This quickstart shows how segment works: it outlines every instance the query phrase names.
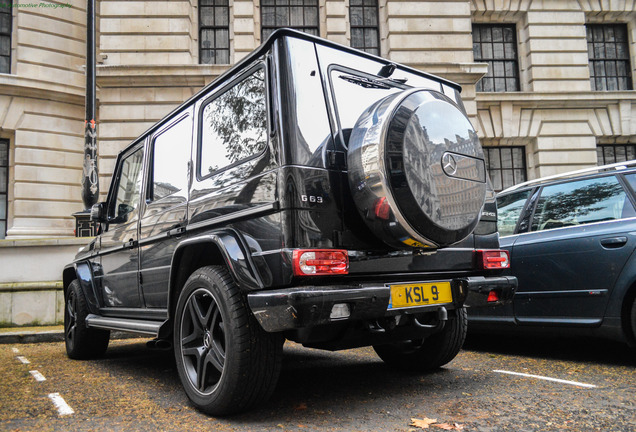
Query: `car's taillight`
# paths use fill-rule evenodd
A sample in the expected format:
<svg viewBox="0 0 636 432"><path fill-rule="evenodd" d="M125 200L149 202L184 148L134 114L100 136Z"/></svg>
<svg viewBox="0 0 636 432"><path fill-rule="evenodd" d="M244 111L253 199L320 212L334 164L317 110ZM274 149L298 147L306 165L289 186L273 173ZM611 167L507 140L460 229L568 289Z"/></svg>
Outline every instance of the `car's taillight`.
<svg viewBox="0 0 636 432"><path fill-rule="evenodd" d="M375 216L380 219L389 220L390 214L391 209L386 197L382 197L375 202L374 209Z"/></svg>
<svg viewBox="0 0 636 432"><path fill-rule="evenodd" d="M321 249L312 249L310 250L293 250L293 267L294 275L299 276L311 276L324 275L347 274L349 265L347 250Z"/></svg>
<svg viewBox="0 0 636 432"><path fill-rule="evenodd" d="M476 253L477 261L478 265L480 265L482 269L505 269L510 268L510 262L509 255L508 251L504 250L477 250Z"/></svg>

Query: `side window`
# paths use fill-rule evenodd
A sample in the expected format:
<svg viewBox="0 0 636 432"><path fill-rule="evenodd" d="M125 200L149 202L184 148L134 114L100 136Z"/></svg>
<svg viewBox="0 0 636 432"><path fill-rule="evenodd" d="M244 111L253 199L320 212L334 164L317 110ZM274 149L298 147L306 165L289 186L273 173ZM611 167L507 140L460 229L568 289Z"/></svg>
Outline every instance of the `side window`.
<svg viewBox="0 0 636 432"><path fill-rule="evenodd" d="M634 215L634 209L625 192L615 176L588 179L544 187L535 212L531 230L536 231L620 219Z"/></svg>
<svg viewBox="0 0 636 432"><path fill-rule="evenodd" d="M163 132L154 139L153 146L152 183L148 198L154 201L160 200L167 197L187 189L187 166L190 156L192 133L192 118L189 116L182 119Z"/></svg>
<svg viewBox="0 0 636 432"><path fill-rule="evenodd" d="M498 214L497 226L500 236L505 236L514 234L515 228L525 204L530 194L531 190L526 190L499 197L497 198Z"/></svg>
<svg viewBox="0 0 636 432"><path fill-rule="evenodd" d="M247 78L239 82L203 107L202 119L199 170L199 175L204 177L216 171L264 151L267 145L267 113L265 75L263 70L259 69Z"/></svg>
<svg viewBox="0 0 636 432"><path fill-rule="evenodd" d="M140 148L122 160L121 166L118 177L118 184L115 198L110 208L109 215L112 223L123 223L132 220L136 213L140 200L141 187L142 183L143 148Z"/></svg>

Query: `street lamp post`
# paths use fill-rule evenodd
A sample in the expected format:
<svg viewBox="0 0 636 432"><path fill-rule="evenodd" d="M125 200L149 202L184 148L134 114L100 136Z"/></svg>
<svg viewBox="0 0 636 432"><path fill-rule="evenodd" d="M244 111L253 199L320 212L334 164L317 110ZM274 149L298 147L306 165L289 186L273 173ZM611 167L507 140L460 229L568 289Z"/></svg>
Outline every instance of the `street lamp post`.
<svg viewBox="0 0 636 432"><path fill-rule="evenodd" d="M76 226L75 232L78 237L95 235L95 225L90 220L90 209L99 199L99 180L97 162L97 139L96 108L96 45L95 0L87 0L87 26L86 49L86 64L85 137L82 182L82 199L84 206L84 211L73 214L76 218Z"/></svg>

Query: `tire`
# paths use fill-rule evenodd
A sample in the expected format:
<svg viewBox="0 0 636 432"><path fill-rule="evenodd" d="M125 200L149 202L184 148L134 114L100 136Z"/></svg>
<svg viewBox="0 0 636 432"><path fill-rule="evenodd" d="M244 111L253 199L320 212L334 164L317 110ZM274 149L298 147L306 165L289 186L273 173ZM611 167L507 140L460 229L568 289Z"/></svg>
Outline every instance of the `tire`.
<svg viewBox="0 0 636 432"><path fill-rule="evenodd" d="M636 297L632 302L630 317L631 339L628 336L628 345L631 345L632 350L636 353Z"/></svg>
<svg viewBox="0 0 636 432"><path fill-rule="evenodd" d="M436 369L452 361L462 348L467 333L467 311L463 308L456 311L455 319L449 319L441 332L432 335L423 340L398 342L391 344L373 346L380 358L389 365L398 369L423 372Z"/></svg>
<svg viewBox="0 0 636 432"><path fill-rule="evenodd" d="M245 410L268 399L276 386L282 363L282 348L284 339L281 335L265 332L250 313L245 297L237 287L227 269L221 266L209 266L198 269L188 279L178 299L174 323L174 347L177 369L186 394L194 405L203 412L216 416L227 415Z"/></svg>
<svg viewBox="0 0 636 432"><path fill-rule="evenodd" d="M85 321L89 311L85 297L78 281L75 280L69 285L66 296L64 319L65 339L66 351L69 358L74 359L87 359L101 357L105 352L109 343L110 331L98 329L88 328Z"/></svg>

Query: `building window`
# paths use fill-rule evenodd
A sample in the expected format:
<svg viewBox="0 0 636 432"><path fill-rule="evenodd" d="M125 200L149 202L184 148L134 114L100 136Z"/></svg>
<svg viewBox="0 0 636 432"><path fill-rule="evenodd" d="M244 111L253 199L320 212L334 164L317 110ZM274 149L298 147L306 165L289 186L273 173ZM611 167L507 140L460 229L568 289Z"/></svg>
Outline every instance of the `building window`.
<svg viewBox="0 0 636 432"><path fill-rule="evenodd" d="M201 64L230 64L229 35L229 0L199 0L199 39L200 43L199 60Z"/></svg>
<svg viewBox="0 0 636 432"><path fill-rule="evenodd" d="M599 25L586 25L590 75L592 90L597 91L632 90L632 83L627 28L625 24L599 24Z"/></svg>
<svg viewBox="0 0 636 432"><path fill-rule="evenodd" d="M517 53L516 34L515 25L473 24L473 50L475 62L488 63L488 73L477 83L476 90L484 92L520 91Z"/></svg>
<svg viewBox="0 0 636 432"><path fill-rule="evenodd" d="M636 144L626 144L624 145L601 145L597 146L597 161L599 166L602 165L610 164L628 161L636 159Z"/></svg>
<svg viewBox="0 0 636 432"><path fill-rule="evenodd" d="M350 15L351 35L351 46L375 55L380 55L379 42L378 7L378 0L350 0L350 7L349 11Z"/></svg>
<svg viewBox="0 0 636 432"><path fill-rule="evenodd" d="M0 10L0 73L10 73L11 65L11 44L12 22L12 8L8 7L2 7Z"/></svg>
<svg viewBox="0 0 636 432"><path fill-rule="evenodd" d="M7 224L8 200L8 192L9 160L9 140L5 139L0 139L0 239L4 239L6 234Z"/></svg>
<svg viewBox="0 0 636 432"><path fill-rule="evenodd" d="M485 147L484 150L487 170L489 174L495 191L500 191L519 183L526 181L526 170L525 151L524 147Z"/></svg>
<svg viewBox="0 0 636 432"><path fill-rule="evenodd" d="M261 5L261 20L262 24L261 35L263 41L277 28L285 27L294 29L318 36L319 34L319 23L318 0L262 0Z"/></svg>

